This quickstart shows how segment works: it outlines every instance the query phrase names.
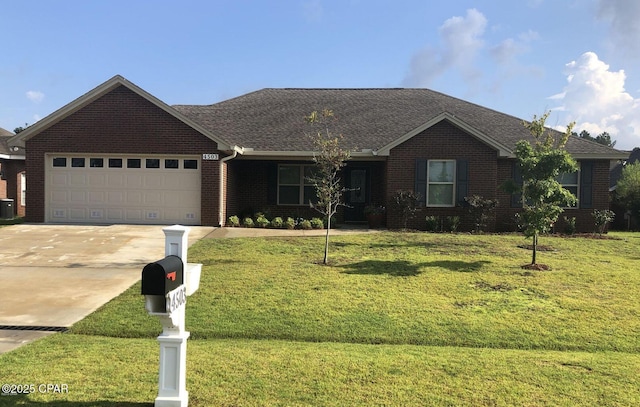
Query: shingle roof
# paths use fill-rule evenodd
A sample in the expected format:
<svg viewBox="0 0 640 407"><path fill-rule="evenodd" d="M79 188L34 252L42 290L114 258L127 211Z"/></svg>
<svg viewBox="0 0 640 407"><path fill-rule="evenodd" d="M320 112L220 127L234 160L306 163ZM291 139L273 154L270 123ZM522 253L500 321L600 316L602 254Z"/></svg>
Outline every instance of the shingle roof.
<svg viewBox="0 0 640 407"><path fill-rule="evenodd" d="M9 138L13 136L14 136L14 134L2 128L0 128L0 154L10 154L11 152L8 143Z"/></svg>
<svg viewBox="0 0 640 407"><path fill-rule="evenodd" d="M371 149L375 151L444 113L455 117L496 142L513 150L517 141L532 138L521 119L428 89L385 88L381 89L277 89L267 88L212 105L177 105L172 107L231 144L260 151L312 151L311 140L303 135L311 130L302 118L315 110L332 109L338 121L332 125L332 131L344 135L344 148ZM571 154L598 156L619 156L620 152L602 145L572 136L567 145L567 149Z"/></svg>

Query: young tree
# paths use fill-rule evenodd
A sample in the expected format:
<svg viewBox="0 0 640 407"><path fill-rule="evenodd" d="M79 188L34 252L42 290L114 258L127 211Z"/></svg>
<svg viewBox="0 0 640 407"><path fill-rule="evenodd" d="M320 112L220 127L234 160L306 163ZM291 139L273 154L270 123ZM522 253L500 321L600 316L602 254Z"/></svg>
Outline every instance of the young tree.
<svg viewBox="0 0 640 407"><path fill-rule="evenodd" d="M558 176L562 174L577 171L577 163L565 149L565 145L571 133L573 123L568 126L564 134L559 134L545 127L548 111L539 118L535 116L531 122L524 124L535 139L534 145L523 139L516 144L516 156L522 179L522 184L520 188L523 210L521 217L525 236L533 238L533 249L531 265L536 265L537 246L539 235L548 232L566 207L576 204L576 197L562 186L557 180Z"/></svg>
<svg viewBox="0 0 640 407"><path fill-rule="evenodd" d="M637 163L628 164L623 167L621 177L617 183L616 192L617 197L622 203L626 209L631 211L632 215L636 216L637 219L640 219L640 162L635 162Z"/></svg>
<svg viewBox="0 0 640 407"><path fill-rule="evenodd" d="M319 113L315 111L305 118L306 122L319 126L317 133L312 137L314 146L314 161L316 165L316 170L308 179L314 186L316 190L317 202L310 202L310 206L327 218L323 264L328 264L329 235L332 218L340 206L345 206L343 199L345 189L341 186L340 177L340 172L350 157L350 152L341 148L341 142L342 136L334 136L328 127L329 120L335 116L331 110L326 109Z"/></svg>

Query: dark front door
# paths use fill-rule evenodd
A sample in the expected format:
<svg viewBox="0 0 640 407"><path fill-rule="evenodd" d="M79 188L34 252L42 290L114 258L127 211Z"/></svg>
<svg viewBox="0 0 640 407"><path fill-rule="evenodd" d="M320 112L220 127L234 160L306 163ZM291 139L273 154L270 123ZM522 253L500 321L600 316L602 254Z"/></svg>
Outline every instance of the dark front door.
<svg viewBox="0 0 640 407"><path fill-rule="evenodd" d="M370 169L366 167L348 167L346 170L345 179L347 191L345 193L345 202L347 206L345 209L345 222L364 222L366 219L364 213L364 207L370 203L370 197L371 193L370 188L371 183L370 178Z"/></svg>

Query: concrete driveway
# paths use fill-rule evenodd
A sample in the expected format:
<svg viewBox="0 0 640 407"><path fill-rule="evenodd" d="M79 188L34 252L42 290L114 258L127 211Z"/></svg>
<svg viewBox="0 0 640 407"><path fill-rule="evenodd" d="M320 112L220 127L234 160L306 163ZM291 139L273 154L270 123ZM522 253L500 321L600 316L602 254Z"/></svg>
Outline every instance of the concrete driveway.
<svg viewBox="0 0 640 407"><path fill-rule="evenodd" d="M142 268L148 263L164 257L164 239L163 226L113 225L109 226L22 224L0 228L0 329L0 354L62 328L70 326L125 290L140 279ZM190 227L189 240L190 245L215 230L211 227Z"/></svg>

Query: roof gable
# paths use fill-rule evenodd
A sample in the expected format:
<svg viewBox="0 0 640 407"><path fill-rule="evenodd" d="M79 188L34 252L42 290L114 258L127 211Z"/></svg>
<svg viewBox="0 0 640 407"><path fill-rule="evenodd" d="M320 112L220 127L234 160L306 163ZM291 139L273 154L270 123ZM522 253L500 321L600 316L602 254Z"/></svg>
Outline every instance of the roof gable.
<svg viewBox="0 0 640 407"><path fill-rule="evenodd" d="M10 140L9 144L24 147L26 141L36 136L44 130L55 124L117 88L123 86L184 123L217 143L220 150L229 150L229 144L224 140L191 119L185 116L157 98L127 80L120 75L116 75L107 81L54 112L45 118L28 127Z"/></svg>

